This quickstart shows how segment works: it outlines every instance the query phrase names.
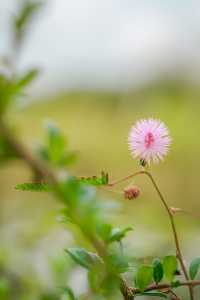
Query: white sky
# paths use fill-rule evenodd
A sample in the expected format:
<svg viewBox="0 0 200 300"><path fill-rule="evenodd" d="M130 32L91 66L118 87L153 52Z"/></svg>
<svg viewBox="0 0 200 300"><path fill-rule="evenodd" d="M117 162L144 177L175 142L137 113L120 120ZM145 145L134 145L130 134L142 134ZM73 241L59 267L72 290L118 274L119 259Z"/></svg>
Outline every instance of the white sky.
<svg viewBox="0 0 200 300"><path fill-rule="evenodd" d="M53 90L57 88L65 89L70 88L123 88L132 87L157 77L161 74L173 74L177 71L184 72L188 77L199 76L200 64L200 1L172 0L165 1L159 0L155 1L135 0L49 0L38 17L30 31L22 52L21 58L18 64L21 69L27 66L39 66L43 72L34 89ZM3 43L0 43L0 54L4 54L9 47L8 38L8 17L14 12L16 0L0 0L0 35Z"/></svg>

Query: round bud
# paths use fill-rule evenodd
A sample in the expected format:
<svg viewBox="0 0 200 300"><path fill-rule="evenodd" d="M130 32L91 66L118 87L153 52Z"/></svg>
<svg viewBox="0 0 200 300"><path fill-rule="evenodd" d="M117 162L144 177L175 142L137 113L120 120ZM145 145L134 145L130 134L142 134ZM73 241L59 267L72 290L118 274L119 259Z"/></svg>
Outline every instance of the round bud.
<svg viewBox="0 0 200 300"><path fill-rule="evenodd" d="M137 198L140 194L140 191L138 187L134 186L131 186L124 189L124 198L130 200Z"/></svg>

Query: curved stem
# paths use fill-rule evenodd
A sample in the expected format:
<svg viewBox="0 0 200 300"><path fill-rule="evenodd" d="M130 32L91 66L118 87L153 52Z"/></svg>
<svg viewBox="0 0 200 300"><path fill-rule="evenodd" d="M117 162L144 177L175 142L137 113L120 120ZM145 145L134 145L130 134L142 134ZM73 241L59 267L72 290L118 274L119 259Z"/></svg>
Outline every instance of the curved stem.
<svg viewBox="0 0 200 300"><path fill-rule="evenodd" d="M150 179L160 198L168 214L170 220L174 238L175 243L176 247L177 257L179 261L183 272L186 280L189 280L189 277L186 268L184 264L183 258L180 246L178 235L175 224L174 217L160 190L151 173L144 171L144 175L145 173ZM190 284L189 286L189 291L191 300L193 300L194 299L193 290L192 286Z"/></svg>
<svg viewBox="0 0 200 300"><path fill-rule="evenodd" d="M176 249L176 251L177 257L180 263L184 276L186 280L189 280L189 277L186 268L184 264L183 258L181 250L178 236L176 228L173 214L170 209L170 208L164 198L156 182L150 172L143 170L132 174L120 180L110 184L108 185L111 186L111 187L119 183L123 182L132 178L138 175L144 174L148 176L152 183L158 195L166 210L169 217L173 233ZM187 286L189 287L190 299L193 300L194 300L193 289L191 285Z"/></svg>
<svg viewBox="0 0 200 300"><path fill-rule="evenodd" d="M121 179L111 183L107 184L107 186L112 187L117 184L121 183L130 179L136 176L144 173L146 171L140 171L136 172L125 177Z"/></svg>

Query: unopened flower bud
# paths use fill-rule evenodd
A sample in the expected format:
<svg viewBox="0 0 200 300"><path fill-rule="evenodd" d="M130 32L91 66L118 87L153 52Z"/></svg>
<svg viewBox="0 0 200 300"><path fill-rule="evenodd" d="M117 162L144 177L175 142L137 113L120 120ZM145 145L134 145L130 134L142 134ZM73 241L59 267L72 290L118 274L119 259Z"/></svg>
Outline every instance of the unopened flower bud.
<svg viewBox="0 0 200 300"><path fill-rule="evenodd" d="M145 167L147 165L147 161L144 159L140 159L140 161L139 162L142 167Z"/></svg>
<svg viewBox="0 0 200 300"><path fill-rule="evenodd" d="M180 208L174 207L170 207L170 209L171 213L175 214L182 211L182 209Z"/></svg>
<svg viewBox="0 0 200 300"><path fill-rule="evenodd" d="M124 198L130 200L137 198L139 196L140 192L139 188L135 186L130 186L132 187L128 187L124 189Z"/></svg>

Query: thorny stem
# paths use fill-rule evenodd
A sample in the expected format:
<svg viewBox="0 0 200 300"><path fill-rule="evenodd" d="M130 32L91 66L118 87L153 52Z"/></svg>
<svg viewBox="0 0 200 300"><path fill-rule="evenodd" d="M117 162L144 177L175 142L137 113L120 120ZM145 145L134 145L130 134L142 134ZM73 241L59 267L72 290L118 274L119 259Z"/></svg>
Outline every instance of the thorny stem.
<svg viewBox="0 0 200 300"><path fill-rule="evenodd" d="M180 246L178 235L176 228L173 214L158 186L151 173L145 170L141 170L124 178L113 183L107 185L111 187L119 183L123 182L132 178L138 175L144 174L148 176L152 183L158 195L166 210L169 217L173 233L176 249L177 257L180 263L184 276L186 280L189 280L189 277L186 268L184 264L183 258ZM187 286L189 287L190 299L193 300L194 300L193 289L191 285Z"/></svg>

